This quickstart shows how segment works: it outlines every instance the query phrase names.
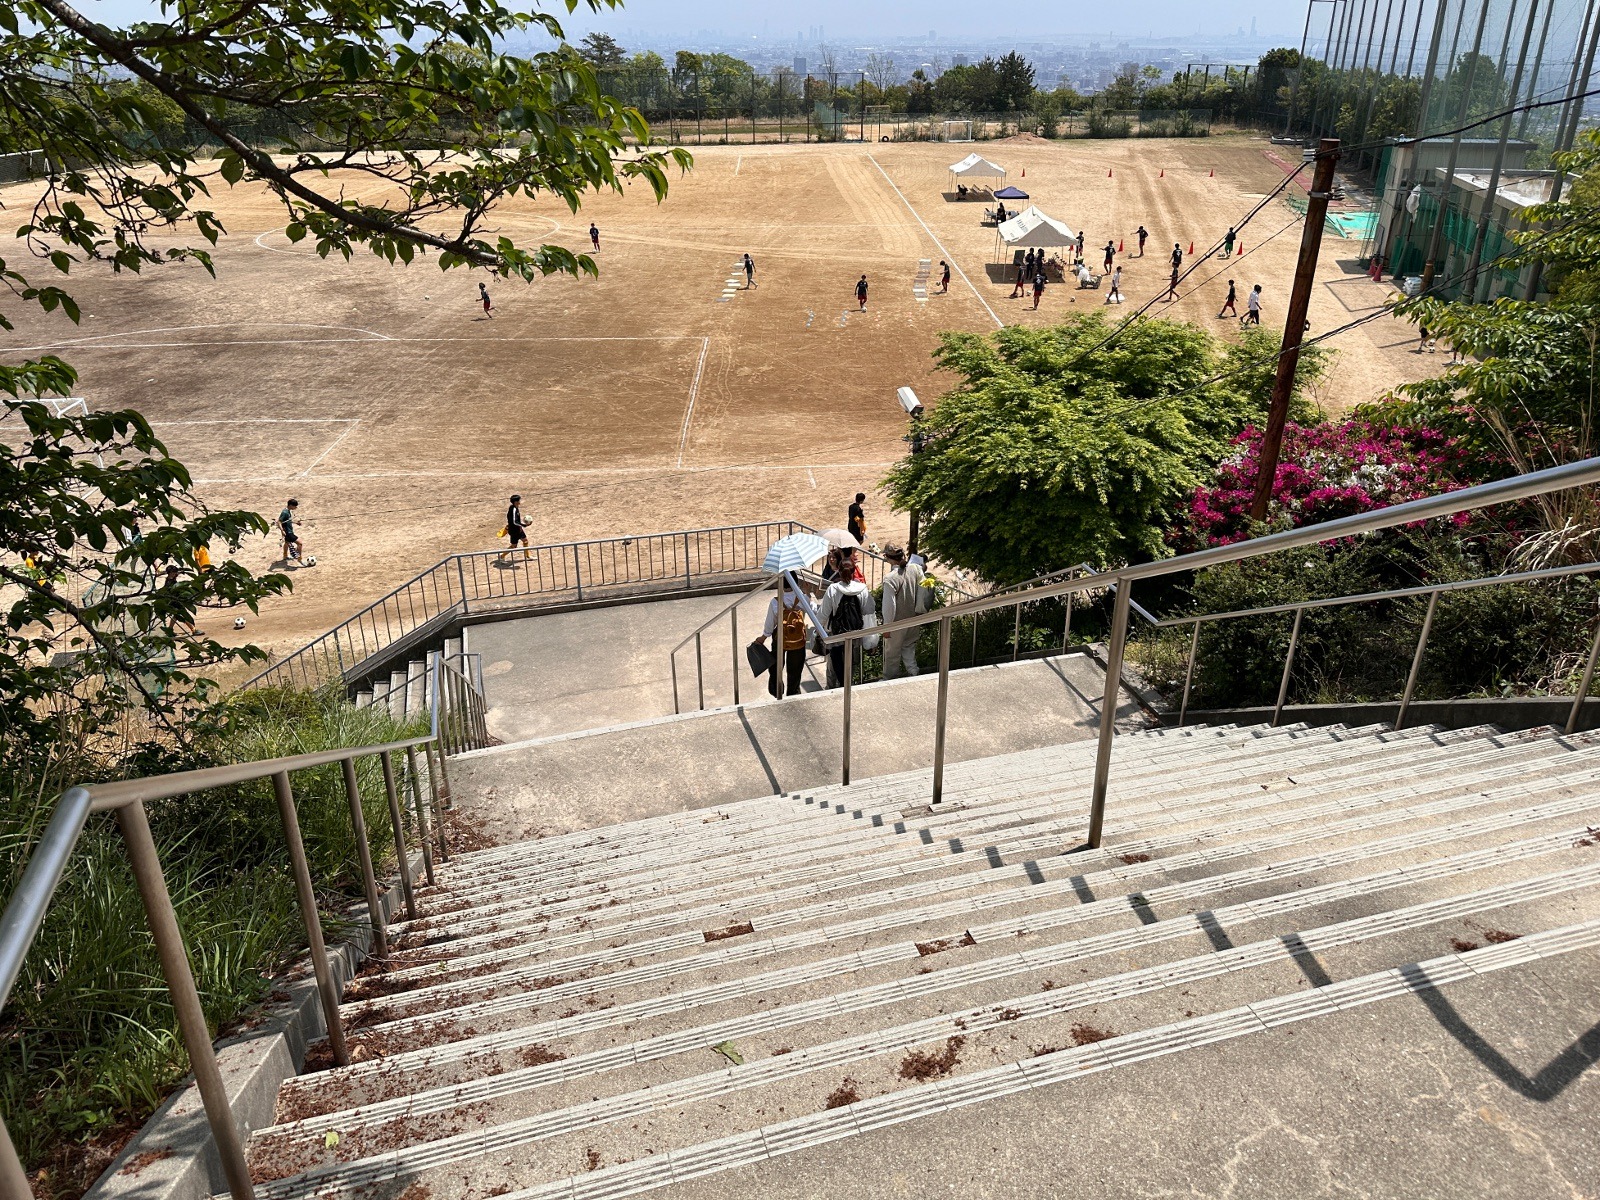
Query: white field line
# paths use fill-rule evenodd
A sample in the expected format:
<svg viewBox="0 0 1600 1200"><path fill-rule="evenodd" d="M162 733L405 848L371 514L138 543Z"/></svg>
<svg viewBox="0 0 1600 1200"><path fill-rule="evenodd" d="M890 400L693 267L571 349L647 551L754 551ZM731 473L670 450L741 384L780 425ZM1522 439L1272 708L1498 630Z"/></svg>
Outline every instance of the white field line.
<svg viewBox="0 0 1600 1200"><path fill-rule="evenodd" d="M917 212L908 199L872 154L868 152L867 157L880 172L914 217L941 252L943 257L968 286L999 328L1003 328L1004 324L958 263L954 255L950 253Z"/></svg>
<svg viewBox="0 0 1600 1200"><path fill-rule="evenodd" d="M204 341L80 344L76 342L57 342L34 346L0 347L0 354L50 350L70 347L75 352L90 350L121 350L143 348L176 348L218 346L282 345L333 345L372 342L413 343L548 342L638 342L695 339L697 335L590 336L537 336L411 337L385 335L371 331L357 330L370 336L353 338L223 339ZM134 336L130 333L98 335L101 339ZM354 328L337 326L309 326L313 328ZM174 328L215 328L220 326L194 326Z"/></svg>
<svg viewBox="0 0 1600 1200"><path fill-rule="evenodd" d="M304 478L309 476L312 470L322 462L347 437L354 432L359 423L359 419L353 421L319 454L301 471L296 474L293 478Z"/></svg>
<svg viewBox="0 0 1600 1200"><path fill-rule="evenodd" d="M736 157L736 162L735 169L733 173L734 177L738 175L742 164L742 153Z"/></svg>
<svg viewBox="0 0 1600 1200"><path fill-rule="evenodd" d="M737 464L675 467L671 466L568 469L555 468L537 469L411 471L407 470L367 472L325 473L310 478L318 482L339 482L368 479L405 478L455 479L459 478L524 480L541 478L584 477L647 476L664 473L718 473L792 471L805 473L814 480L813 470L876 470L894 466L894 461L797 464ZM195 484L218 485L284 481L284 477L242 477L238 478L196 478Z"/></svg>
<svg viewBox="0 0 1600 1200"><path fill-rule="evenodd" d="M682 468L688 435L709 346L709 337L701 337L701 348L690 390L687 406L681 427L676 464L676 468Z"/></svg>
<svg viewBox="0 0 1600 1200"><path fill-rule="evenodd" d="M359 418L231 418L229 419L200 419L158 420L151 423L160 427L202 425L233 425L271 423L301 423L310 424L333 423L344 423L353 425L359 423Z"/></svg>
<svg viewBox="0 0 1600 1200"><path fill-rule="evenodd" d="M108 345L95 345L91 343L106 343L110 340L161 333L178 333L196 330L230 328L244 326L260 326L286 328L338 330L359 333L367 336L359 339L325 339L331 341L382 340L396 340L386 335L359 327L329 324L301 322L220 322L144 329L117 333L109 333L55 341L38 345L0 347L0 353L28 352L66 347L78 349L118 349L129 348L129 343L119 341ZM303 341L315 341L324 339L299 339ZM197 344L229 344L225 343L192 343Z"/></svg>

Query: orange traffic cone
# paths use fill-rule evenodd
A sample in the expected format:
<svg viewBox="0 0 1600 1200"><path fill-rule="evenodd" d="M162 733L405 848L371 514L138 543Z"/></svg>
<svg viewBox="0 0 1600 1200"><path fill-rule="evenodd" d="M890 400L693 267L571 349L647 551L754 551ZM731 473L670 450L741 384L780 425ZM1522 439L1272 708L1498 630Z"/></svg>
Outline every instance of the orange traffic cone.
<svg viewBox="0 0 1600 1200"><path fill-rule="evenodd" d="M1164 168L1162 168L1158 174L1158 178L1164 178Z"/></svg>
<svg viewBox="0 0 1600 1200"><path fill-rule="evenodd" d="M1023 178L1026 176L1026 170L1024 166L1021 173Z"/></svg>
<svg viewBox="0 0 1600 1200"><path fill-rule="evenodd" d="M1195 252L1195 245L1193 241L1191 241L1188 252L1189 256L1193 256Z"/></svg>
<svg viewBox="0 0 1600 1200"><path fill-rule="evenodd" d="M1214 177L1214 167L1208 173L1208 177Z"/></svg>
<svg viewBox="0 0 1600 1200"><path fill-rule="evenodd" d="M1113 170L1108 168L1108 178L1112 177L1113 172L1111 171Z"/></svg>
<svg viewBox="0 0 1600 1200"><path fill-rule="evenodd" d="M1239 245L1237 252L1238 256L1242 256L1244 252L1244 247L1241 241Z"/></svg>
<svg viewBox="0 0 1600 1200"><path fill-rule="evenodd" d="M1118 253L1122 253L1123 249L1123 243L1122 239L1119 239L1118 244Z"/></svg>

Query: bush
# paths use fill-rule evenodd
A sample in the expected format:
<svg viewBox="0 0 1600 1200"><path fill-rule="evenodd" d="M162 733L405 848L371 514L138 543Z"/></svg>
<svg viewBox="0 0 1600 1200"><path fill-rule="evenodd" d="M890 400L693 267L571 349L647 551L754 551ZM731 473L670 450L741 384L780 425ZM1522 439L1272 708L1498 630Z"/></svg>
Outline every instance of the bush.
<svg viewBox="0 0 1600 1200"><path fill-rule="evenodd" d="M45 1195L73 1194L93 1180L72 1175L73 1147L114 1127L142 1121L189 1070L140 899L112 816L90 818L4 1013L5 1043L0 1049L0 1110L28 1170L49 1169L41 1188ZM270 979L304 947L303 928L269 780L147 805L148 816L212 1030L234 1022L266 996ZM384 708L355 709L335 693L268 690L233 697L183 760L149 750L125 764L105 763L102 777L181 769L392 740L418 731L399 728ZM336 765L294 775L295 795L311 871L325 902L324 919L337 932L341 910L361 895L360 872L340 768ZM0 772L0 872L7 896L14 890L33 843L53 810L61 782ZM373 758L357 766L374 859L383 865L393 863L392 834L379 764Z"/></svg>

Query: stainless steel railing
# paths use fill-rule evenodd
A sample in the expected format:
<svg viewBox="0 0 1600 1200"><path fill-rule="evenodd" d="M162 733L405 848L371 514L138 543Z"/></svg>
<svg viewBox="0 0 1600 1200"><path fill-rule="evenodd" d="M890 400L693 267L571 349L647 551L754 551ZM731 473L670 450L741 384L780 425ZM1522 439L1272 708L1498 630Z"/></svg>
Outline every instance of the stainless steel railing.
<svg viewBox="0 0 1600 1200"><path fill-rule="evenodd" d="M1105 690L1102 702L1086 843L1091 848L1101 844L1109 775L1115 713L1126 645L1133 584L1140 580L1203 569L1289 549L1341 539L1402 525L1600 482L1600 458L1593 458L1241 542L1039 586L1030 593L1031 600L1067 596L1092 588L1116 587L1105 664ZM933 803L941 801L947 716L951 623L960 617L1013 606L1019 602L1016 593L1003 593L976 599L863 631L852 631L823 638L825 645L847 645L866 635L882 635L938 622L939 630L939 676L935 719L932 791ZM850 710L847 683L843 708L843 782L849 783ZM1586 695L1600 647L1599 633L1574 711Z"/></svg>
<svg viewBox="0 0 1600 1200"><path fill-rule="evenodd" d="M1178 724L1185 723L1195 665L1198 659L1200 627L1204 624L1293 612L1294 618L1271 723L1278 725L1288 694L1305 611L1387 600L1429 597L1395 720L1395 729L1403 727L1416 689L1440 596L1489 586L1531 582L1585 575L1600 575L1600 561L1574 565L1490 576L1435 585L1424 585L1336 597L1286 603L1229 612L1179 616L1150 622L1156 628L1193 626L1188 654ZM1582 705L1592 680L1600 650L1600 625L1596 628L1582 682L1573 701L1565 727L1567 733L1575 732Z"/></svg>
<svg viewBox="0 0 1600 1200"><path fill-rule="evenodd" d="M292 788L292 773L339 762L356 845L374 948L380 958L388 954L388 935L356 771L356 761L376 756L380 761L407 919L415 919L416 909L401 792L407 785L427 882L433 883L433 836L442 860L449 855L439 811L452 807L445 757L486 743L483 697L463 672L440 659L434 663L430 730L426 735L383 743L68 789L60 799L0 919L0 1009L9 996L88 818L96 812L115 812L212 1134L233 1200L252 1200L253 1188L238 1129L234 1122L184 943L144 807L146 803L270 777L285 837L324 1020L335 1063L348 1064L348 1050ZM32 1191L8 1131L0 1121L0 1200L29 1200ZM406 777L397 781L394 757L405 754ZM425 772L430 796L424 803L422 779ZM425 771L418 766L418 751L425 759Z"/></svg>
<svg viewBox="0 0 1600 1200"><path fill-rule="evenodd" d="M565 603L645 590L712 585L757 572L771 542L795 532L810 532L809 526L790 520L773 521L450 555L370 604L345 621L250 679L244 687L284 683L309 686L355 674L365 662L412 638L420 638L462 616L532 602Z"/></svg>

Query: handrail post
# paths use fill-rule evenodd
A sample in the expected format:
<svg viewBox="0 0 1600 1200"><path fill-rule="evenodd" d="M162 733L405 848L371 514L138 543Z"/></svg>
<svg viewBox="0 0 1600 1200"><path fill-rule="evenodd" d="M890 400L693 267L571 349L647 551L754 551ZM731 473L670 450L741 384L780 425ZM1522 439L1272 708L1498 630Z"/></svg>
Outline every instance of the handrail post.
<svg viewBox="0 0 1600 1200"><path fill-rule="evenodd" d="M1187 707L1189 700L1193 673L1197 658L1198 646L1198 639L1201 623L1197 618L1193 624L1193 629L1186 670L1178 723L1180 729L1185 724Z"/></svg>
<svg viewBox="0 0 1600 1200"><path fill-rule="evenodd" d="M1015 613L1013 635L1013 647L1012 662L1017 662L1020 649L1020 622L1022 603L1020 598L1014 609Z"/></svg>
<svg viewBox="0 0 1600 1200"><path fill-rule="evenodd" d="M448 863L450 858L444 819L440 814L448 809L448 782L442 769L435 771L434 757L437 752L442 765L442 753L436 741L424 745L424 758L429 770L430 790L441 863Z"/></svg>
<svg viewBox="0 0 1600 1200"><path fill-rule="evenodd" d="M463 559L461 555L457 554L453 556L455 560L458 586L461 599L461 608L464 616L468 611L468 599L465 585Z"/></svg>
<svg viewBox="0 0 1600 1200"><path fill-rule="evenodd" d="M681 713L679 694L678 678L676 666L676 647L669 655L674 705L674 714L677 715Z"/></svg>
<svg viewBox="0 0 1600 1200"><path fill-rule="evenodd" d="M429 823L421 791L421 785L414 746L408 746L406 750L407 762L407 770L418 827L418 840L423 854L425 878L429 887L434 886L434 867Z"/></svg>
<svg viewBox="0 0 1600 1200"><path fill-rule="evenodd" d="M580 556L578 546L575 542L572 548L573 552L574 574L574 581L577 599L580 603L583 599Z"/></svg>
<svg viewBox="0 0 1600 1200"><path fill-rule="evenodd" d="M400 874L400 882L408 920L416 920L417 914L409 859L404 835L402 813L395 781L391 751L384 750L380 755L382 771Z"/></svg>
<svg viewBox="0 0 1600 1200"><path fill-rule="evenodd" d="M1582 708L1588 695L1600 656L1600 625L1597 625L1596 632L1579 688L1573 702L1564 731L1568 735L1576 732Z"/></svg>
<svg viewBox="0 0 1600 1200"><path fill-rule="evenodd" d="M1073 612L1074 592L1068 592L1065 597L1065 615L1063 635L1062 652L1066 653L1070 645L1070 635Z"/></svg>
<svg viewBox="0 0 1600 1200"><path fill-rule="evenodd" d="M690 555L690 534L686 531L683 535L685 576L686 589L692 589L692 567Z"/></svg>
<svg viewBox="0 0 1600 1200"><path fill-rule="evenodd" d="M230 1192L234 1200L253 1200L254 1193L249 1169L215 1054L210 1034L148 821L141 802L134 802L117 809L117 816L186 1048Z"/></svg>
<svg viewBox="0 0 1600 1200"><path fill-rule="evenodd" d="M374 939L374 947L377 958L384 959L388 957L387 936L368 839L367 829L355 771L354 756L341 759L344 786L349 807Z"/></svg>
<svg viewBox="0 0 1600 1200"><path fill-rule="evenodd" d="M735 707L740 704L739 644L737 606L730 610L731 626L731 657L733 673L733 696Z"/></svg>
<svg viewBox="0 0 1600 1200"><path fill-rule="evenodd" d="M971 655L968 667L975 667L977 663L979 623L982 614L975 611L972 615Z"/></svg>
<svg viewBox="0 0 1600 1200"><path fill-rule="evenodd" d="M933 755L932 803L937 804L941 802L942 796L950 665L951 620L950 616L941 616L939 623L938 669L934 750Z"/></svg>
<svg viewBox="0 0 1600 1200"><path fill-rule="evenodd" d="M695 635L695 645L697 676L698 706L700 710L704 710L705 706L702 649L702 634L698 631Z"/></svg>
<svg viewBox="0 0 1600 1200"><path fill-rule="evenodd" d="M1305 609L1301 607L1296 609L1290 641L1286 655L1275 709L1270 723L1271 727L1277 727L1285 704L1291 676L1293 661L1295 656ZM1195 627L1198 631L1198 621Z"/></svg>
<svg viewBox="0 0 1600 1200"><path fill-rule="evenodd" d="M854 642L847 638L843 644L842 702L842 785L850 785L851 759L851 719L852 679L854 663Z"/></svg>
<svg viewBox="0 0 1600 1200"><path fill-rule="evenodd" d="M1101 712L1097 751L1086 842L1089 848L1099 848L1101 840L1117 705L1120 692L1120 678L1128 625L1131 582L1123 578L1115 586L1113 617L1105 666L1106 680Z"/></svg>
<svg viewBox="0 0 1600 1200"><path fill-rule="evenodd" d="M339 995L331 973L314 889L310 875L289 774L284 770L273 775L273 786L287 845L299 903L308 941L316 984L330 1046L336 1065L348 1065L349 1059L344 1031L339 1012Z"/></svg>
<svg viewBox="0 0 1600 1200"><path fill-rule="evenodd" d="M1430 595L1428 605L1394 726L1395 731L1403 727L1419 676L1440 593L1435 589Z"/></svg>
<svg viewBox="0 0 1600 1200"><path fill-rule="evenodd" d="M0 1195L12 1200L30 1200L33 1194L32 1187L3 1121L0 1121Z"/></svg>

